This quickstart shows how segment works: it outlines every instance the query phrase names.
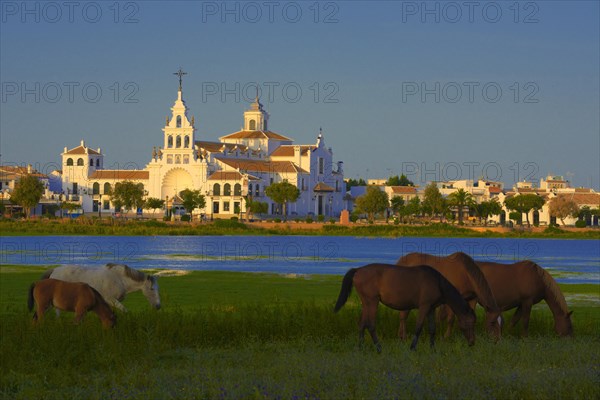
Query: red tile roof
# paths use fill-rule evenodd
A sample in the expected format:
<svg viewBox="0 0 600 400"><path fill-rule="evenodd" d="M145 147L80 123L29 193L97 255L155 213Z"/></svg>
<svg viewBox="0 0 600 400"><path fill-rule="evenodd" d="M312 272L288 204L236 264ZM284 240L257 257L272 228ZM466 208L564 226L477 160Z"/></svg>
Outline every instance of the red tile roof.
<svg viewBox="0 0 600 400"><path fill-rule="evenodd" d="M271 155L273 157L294 157L294 145L282 145L275 150ZM301 155L306 155L308 152L317 147L314 145L300 145L300 151Z"/></svg>
<svg viewBox="0 0 600 400"><path fill-rule="evenodd" d="M322 182L320 182L316 184L313 189L314 192L334 192L335 190L334 188Z"/></svg>
<svg viewBox="0 0 600 400"><path fill-rule="evenodd" d="M391 188L393 193L396 194L415 194L418 192L417 191L416 187L412 186L392 186Z"/></svg>
<svg viewBox="0 0 600 400"><path fill-rule="evenodd" d="M224 136L220 138L221 140L226 139L272 139L286 141L292 141L292 139L277 133L270 131L239 131L234 133Z"/></svg>
<svg viewBox="0 0 600 400"><path fill-rule="evenodd" d="M85 147L81 145L77 147L67 151L67 152L63 154L90 154L99 155L100 153L88 147Z"/></svg>
<svg viewBox="0 0 600 400"><path fill-rule="evenodd" d="M250 160L235 158L230 158L216 157L217 160L233 168L243 171L250 171L267 173L282 172L307 174L309 173L290 161L274 161L254 160Z"/></svg>
<svg viewBox="0 0 600 400"><path fill-rule="evenodd" d="M90 179L94 179L101 180L99 179L118 180L145 180L149 179L149 171L137 170L96 170L90 177Z"/></svg>

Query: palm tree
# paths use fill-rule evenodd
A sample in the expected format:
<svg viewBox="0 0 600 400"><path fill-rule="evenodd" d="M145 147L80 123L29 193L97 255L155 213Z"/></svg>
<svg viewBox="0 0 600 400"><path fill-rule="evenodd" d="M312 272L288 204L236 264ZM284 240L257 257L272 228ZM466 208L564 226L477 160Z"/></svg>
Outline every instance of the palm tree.
<svg viewBox="0 0 600 400"><path fill-rule="evenodd" d="M456 191L452 193L448 196L448 200L450 205L456 207L458 210L458 221L459 225L463 225L463 209L466 207L472 207L475 203L472 194L468 192L461 188Z"/></svg>

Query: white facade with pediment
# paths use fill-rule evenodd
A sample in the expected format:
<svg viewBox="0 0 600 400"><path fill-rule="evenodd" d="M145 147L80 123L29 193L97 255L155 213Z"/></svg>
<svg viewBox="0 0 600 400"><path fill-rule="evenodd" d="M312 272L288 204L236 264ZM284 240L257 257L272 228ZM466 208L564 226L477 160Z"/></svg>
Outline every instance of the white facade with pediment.
<svg viewBox="0 0 600 400"><path fill-rule="evenodd" d="M115 213L109 193L117 182L128 180L144 184L146 196L166 200L170 207L181 191L185 189L199 190L205 196L206 208L194 212L221 218L226 218L245 212L245 198L265 202L270 206L268 214L275 215L281 212L280 207L265 195L265 188L274 183L286 181L295 185L300 189L300 196L295 203L287 204L288 216L315 216L338 217L344 206L343 198L345 191L342 163L338 161L334 166L332 149L325 147L324 135L320 131L314 145L293 145L293 139L269 130L269 116L257 97L244 114L244 124L242 130L220 137L218 141L209 141L197 137L194 117L190 115L180 87L174 104L163 128L162 145L153 147L152 158L143 170L114 170L104 169L104 156L99 148L95 150L86 146L84 141L77 147L70 149L65 148L62 154L63 174L63 192L72 201L80 202L85 212L97 212L103 215Z"/></svg>

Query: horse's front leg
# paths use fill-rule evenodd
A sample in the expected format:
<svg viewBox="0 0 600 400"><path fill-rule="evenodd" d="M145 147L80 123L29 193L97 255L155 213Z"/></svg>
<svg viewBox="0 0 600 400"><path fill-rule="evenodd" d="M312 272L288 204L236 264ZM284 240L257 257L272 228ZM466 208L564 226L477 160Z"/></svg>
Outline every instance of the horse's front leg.
<svg viewBox="0 0 600 400"><path fill-rule="evenodd" d="M128 312L128 311L124 305L118 300L117 299L113 299L111 302L113 306L125 313Z"/></svg>

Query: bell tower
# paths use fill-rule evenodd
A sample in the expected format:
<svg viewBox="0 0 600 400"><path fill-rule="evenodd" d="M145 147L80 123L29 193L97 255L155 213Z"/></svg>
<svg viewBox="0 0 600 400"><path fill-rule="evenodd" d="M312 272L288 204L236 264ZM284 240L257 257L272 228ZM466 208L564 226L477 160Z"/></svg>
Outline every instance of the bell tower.
<svg viewBox="0 0 600 400"><path fill-rule="evenodd" d="M195 140L195 118L188 119L188 109L182 97L182 77L187 74L180 69L177 73L173 73L179 77L179 85L177 97L174 104L171 108L172 113L171 117L167 116L165 128L163 128L164 136L163 152L167 158L167 163L172 163L176 164L183 163L189 163L193 155Z"/></svg>
<svg viewBox="0 0 600 400"><path fill-rule="evenodd" d="M250 109L244 112L244 131L268 131L268 123L269 115L264 109L262 104L260 103L258 93L258 86L257 89L257 94L254 102L251 104Z"/></svg>

